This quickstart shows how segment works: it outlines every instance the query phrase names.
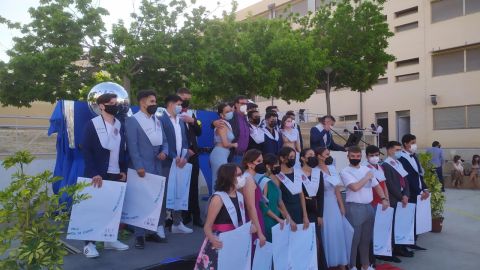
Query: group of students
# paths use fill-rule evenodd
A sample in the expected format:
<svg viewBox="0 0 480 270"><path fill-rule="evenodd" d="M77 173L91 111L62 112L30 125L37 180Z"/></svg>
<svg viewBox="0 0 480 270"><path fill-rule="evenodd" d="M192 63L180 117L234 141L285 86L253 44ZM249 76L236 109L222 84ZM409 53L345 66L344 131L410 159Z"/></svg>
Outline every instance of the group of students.
<svg viewBox="0 0 480 270"><path fill-rule="evenodd" d="M80 145L85 163L84 177L91 178L94 187L101 188L103 180L118 181L127 181L127 169L133 169L142 179L147 173L167 177L173 162L178 168L182 168L188 163L192 163L192 170L189 194L189 211L181 211L169 210L171 218L167 219L166 194L164 194L162 208L158 225L156 232L137 227L133 228L135 239L135 248L145 249L145 241L160 243L167 243L165 228L168 224L172 233L192 233L193 229L184 226L192 221L194 226L203 227L198 200L199 150L197 138L201 133L201 123L188 108L192 93L186 88L180 88L176 94L169 95L164 99L165 111L159 118L156 114L158 109L156 92L152 90L140 91L137 96L139 111L131 116L124 119L123 123L119 119L119 108L116 95L109 93L99 96L96 101L100 110L101 114L85 124L82 141ZM86 241L83 252L87 258L94 258L99 256L95 243L91 241ZM129 246L119 241L105 242L104 249L127 250Z"/></svg>

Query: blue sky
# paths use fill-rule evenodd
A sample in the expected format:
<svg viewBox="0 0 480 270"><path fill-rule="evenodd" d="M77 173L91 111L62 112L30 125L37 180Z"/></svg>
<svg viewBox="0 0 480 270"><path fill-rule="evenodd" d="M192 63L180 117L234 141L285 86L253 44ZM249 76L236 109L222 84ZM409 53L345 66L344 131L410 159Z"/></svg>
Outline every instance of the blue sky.
<svg viewBox="0 0 480 270"><path fill-rule="evenodd" d="M140 0L93 0L93 2L107 9L111 15L105 18L108 30L111 24L117 21L121 18L128 23L129 14L139 7ZM0 11L0 15L12 21L26 23L30 20L28 12L28 7L37 6L40 0L1 0ZM18 31L11 30L1 24L0 29L0 60L8 61L8 57L5 52L12 47L12 38L19 35ZM209 10L215 10L215 14L217 15L221 14L223 10L229 10L231 6L231 0L197 0L197 5L203 5ZM239 10L259 1L261 0L236 0L239 4ZM221 5L216 9L218 1Z"/></svg>

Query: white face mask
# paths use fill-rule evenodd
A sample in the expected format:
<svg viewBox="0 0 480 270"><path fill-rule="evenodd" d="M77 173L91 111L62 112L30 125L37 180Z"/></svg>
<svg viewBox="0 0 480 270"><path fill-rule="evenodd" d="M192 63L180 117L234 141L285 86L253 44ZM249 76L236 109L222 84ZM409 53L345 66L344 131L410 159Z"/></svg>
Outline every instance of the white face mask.
<svg viewBox="0 0 480 270"><path fill-rule="evenodd" d="M368 160L369 163L375 165L377 165L380 159L379 156L372 156L374 157L369 157Z"/></svg>
<svg viewBox="0 0 480 270"><path fill-rule="evenodd" d="M240 189L244 187L246 183L246 178L243 174L242 176L238 176L237 178L237 182L236 187L238 189Z"/></svg>
<svg viewBox="0 0 480 270"><path fill-rule="evenodd" d="M241 105L240 107L240 111L245 114L247 113L247 105Z"/></svg>
<svg viewBox="0 0 480 270"><path fill-rule="evenodd" d="M414 153L417 151L417 145L416 144L412 144L410 148L410 150L413 154Z"/></svg>

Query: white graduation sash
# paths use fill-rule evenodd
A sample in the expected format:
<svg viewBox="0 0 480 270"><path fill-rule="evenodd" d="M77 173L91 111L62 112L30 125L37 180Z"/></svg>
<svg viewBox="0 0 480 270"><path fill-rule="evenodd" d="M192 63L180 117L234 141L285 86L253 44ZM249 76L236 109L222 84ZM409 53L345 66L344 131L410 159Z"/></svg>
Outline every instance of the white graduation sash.
<svg viewBox="0 0 480 270"><path fill-rule="evenodd" d="M334 165L328 165L329 174L325 172L324 173L324 179L325 181L330 183L331 184L335 187L341 185L342 185L342 183Z"/></svg>
<svg viewBox="0 0 480 270"><path fill-rule="evenodd" d="M324 129L323 126L321 123L315 126L321 133ZM327 135L326 133L323 137L323 139L326 146L327 140Z"/></svg>
<svg viewBox="0 0 480 270"><path fill-rule="evenodd" d="M302 183L300 175L299 177L295 176L299 174L299 172L295 173L295 169L294 171L294 177L293 181L286 176L286 175L281 172L276 176L280 179L280 180L290 192L293 195L299 194L302 190Z"/></svg>
<svg viewBox="0 0 480 270"><path fill-rule="evenodd" d="M147 118L147 117L143 112L139 111L133 115L148 138L152 145L153 146L155 146L162 145L163 141L163 137L162 133L161 124L160 120L154 115L152 117L154 118ZM155 122L152 128L151 122Z"/></svg>
<svg viewBox="0 0 480 270"><path fill-rule="evenodd" d="M408 174L408 173L403 167L401 163L396 160L395 160L390 157L388 157L384 162L389 164L391 166L403 177L407 176Z"/></svg>
<svg viewBox="0 0 480 270"><path fill-rule="evenodd" d="M236 209L229 195L225 192L218 191L213 194L218 195L219 195L222 200L222 201L225 206L235 228L239 228L239 222L237 214ZM240 192L236 191L237 196L242 220L242 224L246 224L245 213L245 209L243 196Z"/></svg>
<svg viewBox="0 0 480 270"><path fill-rule="evenodd" d="M414 170L421 174L421 170L418 167L416 162L414 158L409 155L411 154L403 150L401 152L403 157L410 163Z"/></svg>
<svg viewBox="0 0 480 270"><path fill-rule="evenodd" d="M103 148L109 150L113 150L116 146L120 144L121 140L120 132L121 124L119 120L115 119L113 126L113 133L109 134L102 116L97 116L90 121L92 121L98 137L101 144Z"/></svg>
<svg viewBox="0 0 480 270"><path fill-rule="evenodd" d="M289 130L291 131L287 131L283 129L281 131L283 136L284 136L291 142L296 142L298 140L299 134L298 135L298 130L294 129Z"/></svg>
<svg viewBox="0 0 480 270"><path fill-rule="evenodd" d="M256 142L254 143L260 144L264 142L265 138L265 133L261 128L254 126L250 125L250 137Z"/></svg>
<svg viewBox="0 0 480 270"><path fill-rule="evenodd" d="M278 130L273 129L275 130L275 137L272 135L268 129L264 127L264 128L261 129L263 130L265 135L271 139L277 141L279 141L279 134Z"/></svg>
<svg viewBox="0 0 480 270"><path fill-rule="evenodd" d="M376 178L378 182L382 182L386 180L386 178L383 170L380 165L376 165L379 167L377 168L376 169L374 165L369 164L366 166L372 170L373 170L374 177Z"/></svg>
<svg viewBox="0 0 480 270"><path fill-rule="evenodd" d="M308 193L308 197L315 197L317 194L319 188L320 180L320 169L316 168L313 168L311 174L311 179L307 179L309 178L300 170L301 174L301 178L303 185Z"/></svg>

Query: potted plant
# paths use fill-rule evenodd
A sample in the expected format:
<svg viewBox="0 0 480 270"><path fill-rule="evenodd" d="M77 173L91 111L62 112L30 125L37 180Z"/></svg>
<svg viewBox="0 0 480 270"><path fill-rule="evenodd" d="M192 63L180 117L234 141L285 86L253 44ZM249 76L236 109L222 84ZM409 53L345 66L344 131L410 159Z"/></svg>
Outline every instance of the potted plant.
<svg viewBox="0 0 480 270"><path fill-rule="evenodd" d="M428 187L430 193L431 199L432 228L432 232L438 233L442 231L444 217L443 216L444 210L444 206L446 199L444 194L441 190L442 186L435 172L435 169L433 165L430 161L431 159L431 155L427 153L419 153L419 160L421 164L425 171L424 174L424 180Z"/></svg>

